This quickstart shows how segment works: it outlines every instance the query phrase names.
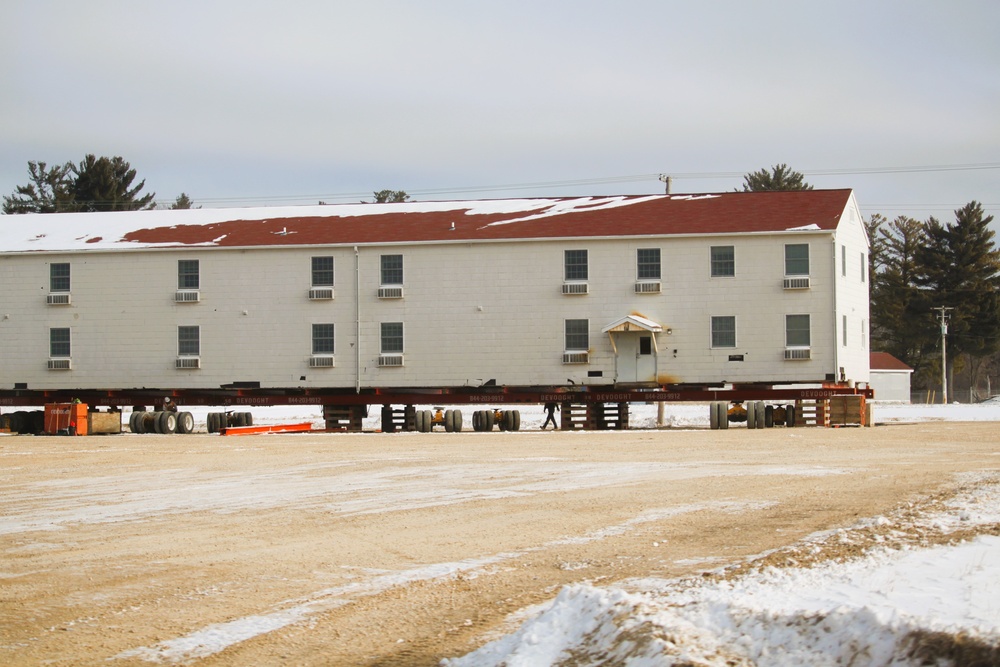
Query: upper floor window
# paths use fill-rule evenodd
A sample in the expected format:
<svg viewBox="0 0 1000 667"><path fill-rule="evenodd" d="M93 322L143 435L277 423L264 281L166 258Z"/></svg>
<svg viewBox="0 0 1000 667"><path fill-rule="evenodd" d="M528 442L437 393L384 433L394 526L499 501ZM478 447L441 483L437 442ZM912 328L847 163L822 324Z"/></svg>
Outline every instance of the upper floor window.
<svg viewBox="0 0 1000 667"><path fill-rule="evenodd" d="M312 265L311 269L312 277L312 287L330 287L334 286L334 258L331 256L322 256L320 257L312 257Z"/></svg>
<svg viewBox="0 0 1000 667"><path fill-rule="evenodd" d="M713 316L711 319L711 346L714 348L729 348L736 347L736 316Z"/></svg>
<svg viewBox="0 0 1000 667"><path fill-rule="evenodd" d="M200 288L199 265L199 260L178 260L178 289L187 290L196 290Z"/></svg>
<svg viewBox="0 0 1000 667"><path fill-rule="evenodd" d="M866 255L862 252L860 255L861 262L860 265L861 272L860 273L862 283L866 282L866 277L868 266L868 260Z"/></svg>
<svg viewBox="0 0 1000 667"><path fill-rule="evenodd" d="M403 326L403 322L391 322L387 323L381 323L380 338L380 352L383 354L390 354L403 353L404 349Z"/></svg>
<svg viewBox="0 0 1000 667"><path fill-rule="evenodd" d="M312 324L312 354L317 355L330 354L334 354L334 324L330 323L325 323L321 324Z"/></svg>
<svg viewBox="0 0 1000 667"><path fill-rule="evenodd" d="M711 246L711 277L731 277L735 276L735 255L734 246Z"/></svg>
<svg viewBox="0 0 1000 667"><path fill-rule="evenodd" d="M70 328L50 328L50 357L71 357L71 335Z"/></svg>
<svg viewBox="0 0 1000 667"><path fill-rule="evenodd" d="M70 263L52 263L50 266L50 292L70 292L71 279Z"/></svg>
<svg viewBox="0 0 1000 667"><path fill-rule="evenodd" d="M845 245L841 245L841 250L842 275L842 276L847 277L847 249Z"/></svg>
<svg viewBox="0 0 1000 667"><path fill-rule="evenodd" d="M810 315L806 314L791 314L786 316L786 347L809 347L811 343L810 326Z"/></svg>
<svg viewBox="0 0 1000 667"><path fill-rule="evenodd" d="M661 269L660 248L652 248L648 249L637 249L637 279L642 280L659 280L661 277Z"/></svg>
<svg viewBox="0 0 1000 667"><path fill-rule="evenodd" d="M567 281L584 281L588 280L588 250L566 250L564 253L564 279Z"/></svg>
<svg viewBox="0 0 1000 667"><path fill-rule="evenodd" d="M400 253L395 255L381 255L381 285L403 285L403 257Z"/></svg>
<svg viewBox="0 0 1000 667"><path fill-rule="evenodd" d="M808 276L810 272L809 259L809 244L785 244L785 275L789 276L804 275Z"/></svg>
<svg viewBox="0 0 1000 667"><path fill-rule="evenodd" d="M565 349L573 351L587 351L589 348L589 320L585 319L567 319L565 322Z"/></svg>
<svg viewBox="0 0 1000 667"><path fill-rule="evenodd" d="M178 326L178 356L200 356L200 326Z"/></svg>

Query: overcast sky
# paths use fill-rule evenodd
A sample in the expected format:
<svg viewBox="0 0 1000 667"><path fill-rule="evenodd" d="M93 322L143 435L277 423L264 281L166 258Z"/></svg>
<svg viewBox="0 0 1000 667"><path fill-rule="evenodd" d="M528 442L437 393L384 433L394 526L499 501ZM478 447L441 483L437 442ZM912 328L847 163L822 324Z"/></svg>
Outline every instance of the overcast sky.
<svg viewBox="0 0 1000 667"><path fill-rule="evenodd" d="M88 153L123 156L165 204L183 191L205 206L360 201L382 188L405 189L415 200L662 192L661 173L674 175L674 193L738 190L744 173L783 162L804 173L815 187L854 187L864 212L952 220L952 211L975 198L1000 219L1000 2L993 0L774 2L617 0L391 1L127 0L5 0L0 38L0 195L28 182L27 161L78 162Z"/></svg>

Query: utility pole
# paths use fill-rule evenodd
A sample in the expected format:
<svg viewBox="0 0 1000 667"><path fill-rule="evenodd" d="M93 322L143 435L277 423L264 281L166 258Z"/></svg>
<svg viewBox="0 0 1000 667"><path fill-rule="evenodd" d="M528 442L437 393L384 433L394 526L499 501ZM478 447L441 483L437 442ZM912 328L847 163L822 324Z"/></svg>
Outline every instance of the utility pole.
<svg viewBox="0 0 1000 667"><path fill-rule="evenodd" d="M942 404L948 404L947 364L946 340L948 329L948 323L950 319L950 312L955 308L949 307L937 307L930 310L937 311L940 324L942 353Z"/></svg>

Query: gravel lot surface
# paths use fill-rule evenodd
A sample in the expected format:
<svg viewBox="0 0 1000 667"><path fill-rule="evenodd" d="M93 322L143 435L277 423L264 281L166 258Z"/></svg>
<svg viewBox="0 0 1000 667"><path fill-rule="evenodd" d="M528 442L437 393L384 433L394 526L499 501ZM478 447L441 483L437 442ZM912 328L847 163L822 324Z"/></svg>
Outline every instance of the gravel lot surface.
<svg viewBox="0 0 1000 667"><path fill-rule="evenodd" d="M206 665L436 665L442 658L465 654L501 631L509 614L554 597L563 585L577 582L606 583L641 576L676 577L746 562L815 534L847 526L949 493L959 473L1000 470L1000 431L994 423L931 422L860 429L679 430L553 433L314 434L231 437L205 436L0 437L0 665L125 665L155 662Z"/></svg>

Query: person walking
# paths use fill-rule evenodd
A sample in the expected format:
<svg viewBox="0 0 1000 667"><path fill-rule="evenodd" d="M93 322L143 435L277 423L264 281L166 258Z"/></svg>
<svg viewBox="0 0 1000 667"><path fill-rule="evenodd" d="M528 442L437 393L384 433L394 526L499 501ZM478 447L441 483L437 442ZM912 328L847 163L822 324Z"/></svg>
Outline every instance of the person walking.
<svg viewBox="0 0 1000 667"><path fill-rule="evenodd" d="M555 431L559 429L554 417L554 412L559 408L555 402L548 402L543 406L547 414L546 420L540 430L545 430L547 425L551 422Z"/></svg>

